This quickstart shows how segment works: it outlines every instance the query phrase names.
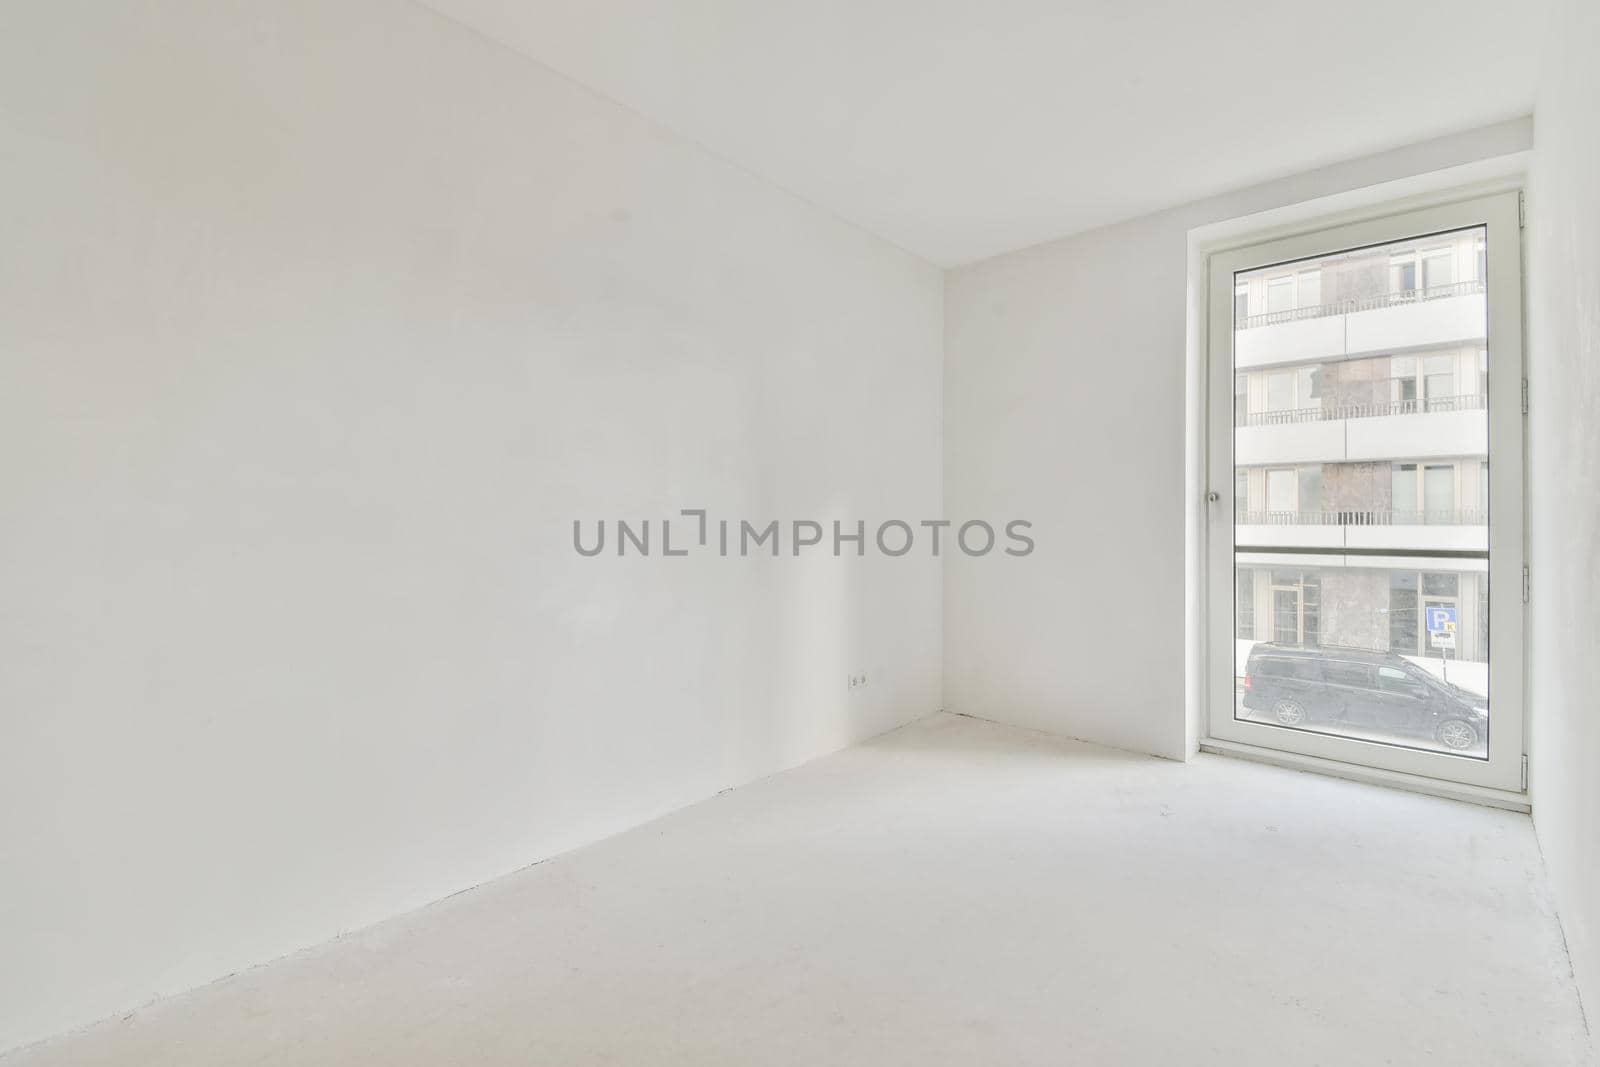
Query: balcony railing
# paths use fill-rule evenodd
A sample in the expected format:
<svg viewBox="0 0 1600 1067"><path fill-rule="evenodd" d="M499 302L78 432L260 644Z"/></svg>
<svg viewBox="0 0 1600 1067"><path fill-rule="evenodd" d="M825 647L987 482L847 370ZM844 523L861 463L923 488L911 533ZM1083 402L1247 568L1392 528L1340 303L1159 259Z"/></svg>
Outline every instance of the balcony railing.
<svg viewBox="0 0 1600 1067"><path fill-rule="evenodd" d="M1236 510L1236 523L1240 525L1329 526L1487 525L1487 510L1480 508L1453 508L1447 509L1395 510L1339 510L1329 511L1307 510Z"/></svg>
<svg viewBox="0 0 1600 1067"><path fill-rule="evenodd" d="M1246 316L1235 324L1236 329L1247 329L1263 326L1411 304L1485 292L1485 283L1481 280L1470 280L1446 285L1392 292L1373 297L1350 299L1312 306Z"/></svg>
<svg viewBox="0 0 1600 1067"><path fill-rule="evenodd" d="M1488 399L1481 393L1405 399L1385 402L1349 402L1325 406L1258 412L1236 412L1235 426L1264 426L1410 414L1483 410Z"/></svg>

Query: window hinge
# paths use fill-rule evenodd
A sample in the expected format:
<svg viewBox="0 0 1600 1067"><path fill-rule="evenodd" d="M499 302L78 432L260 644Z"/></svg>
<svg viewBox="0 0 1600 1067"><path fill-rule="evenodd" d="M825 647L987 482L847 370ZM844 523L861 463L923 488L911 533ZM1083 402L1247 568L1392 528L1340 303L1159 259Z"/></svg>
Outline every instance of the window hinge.
<svg viewBox="0 0 1600 1067"><path fill-rule="evenodd" d="M1521 412L1526 416L1529 412L1529 383L1527 378L1521 379Z"/></svg>
<svg viewBox="0 0 1600 1067"><path fill-rule="evenodd" d="M1525 753L1521 759L1521 787L1522 791L1526 792L1528 788L1528 780L1529 762L1528 757Z"/></svg>
<svg viewBox="0 0 1600 1067"><path fill-rule="evenodd" d="M1522 600L1524 604L1529 604L1531 584L1529 567L1525 564L1522 568Z"/></svg>
<svg viewBox="0 0 1600 1067"><path fill-rule="evenodd" d="M1518 191L1519 230L1526 227L1526 206L1525 193Z"/></svg>

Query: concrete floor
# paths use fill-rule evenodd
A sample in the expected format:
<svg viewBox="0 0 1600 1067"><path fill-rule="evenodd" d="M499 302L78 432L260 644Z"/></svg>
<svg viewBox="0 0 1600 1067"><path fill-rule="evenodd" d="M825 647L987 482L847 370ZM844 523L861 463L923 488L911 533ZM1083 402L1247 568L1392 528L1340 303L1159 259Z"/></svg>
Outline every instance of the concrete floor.
<svg viewBox="0 0 1600 1067"><path fill-rule="evenodd" d="M937 716L867 744L746 787L365 931L0 1060L7 1067L55 1064L283 1065L538 1064L717 1065L1318 1064L1587 1064L1588 1040L1529 822L1524 816L1210 756L1182 766L957 717Z"/></svg>

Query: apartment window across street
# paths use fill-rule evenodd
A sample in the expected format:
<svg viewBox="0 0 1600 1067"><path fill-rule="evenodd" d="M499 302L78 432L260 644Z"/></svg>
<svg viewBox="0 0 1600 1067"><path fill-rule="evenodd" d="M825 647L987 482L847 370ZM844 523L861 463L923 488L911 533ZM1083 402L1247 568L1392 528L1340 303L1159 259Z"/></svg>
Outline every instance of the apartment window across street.
<svg viewBox="0 0 1600 1067"><path fill-rule="evenodd" d="M1514 198L1488 197L1211 256L1210 353L1215 411L1208 447L1211 485L1232 486L1233 507L1212 509L1208 553L1211 642L1208 732L1215 738L1506 789L1521 789L1520 637L1521 603L1502 588L1521 579L1520 494L1514 483L1492 501L1487 470L1491 458L1520 472L1520 257ZM1491 662L1490 633L1501 633Z"/></svg>

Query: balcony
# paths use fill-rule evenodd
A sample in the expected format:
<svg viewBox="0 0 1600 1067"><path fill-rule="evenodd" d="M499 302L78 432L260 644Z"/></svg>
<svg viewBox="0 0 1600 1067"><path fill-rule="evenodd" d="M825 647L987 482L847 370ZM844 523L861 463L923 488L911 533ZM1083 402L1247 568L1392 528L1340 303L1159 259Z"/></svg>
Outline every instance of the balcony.
<svg viewBox="0 0 1600 1067"><path fill-rule="evenodd" d="M1450 396L1248 413L1236 417L1235 462L1240 465L1366 461L1398 458L1423 459L1487 455L1486 397L1478 393Z"/></svg>
<svg viewBox="0 0 1600 1067"><path fill-rule="evenodd" d="M1235 541L1242 545L1268 545L1323 550L1334 550L1355 548L1393 550L1399 555L1408 550L1487 551L1487 511L1478 507L1424 510L1261 511L1240 509L1236 513Z"/></svg>
<svg viewBox="0 0 1600 1067"><path fill-rule="evenodd" d="M1242 413L1236 413L1236 426L1272 426L1318 421L1481 410L1486 407L1486 397L1475 393L1422 399L1416 398L1388 402L1352 403L1275 411Z"/></svg>
<svg viewBox="0 0 1600 1067"><path fill-rule="evenodd" d="M1486 335L1485 286L1479 279L1442 286L1400 291L1374 297L1249 316L1236 325L1234 363L1239 370L1298 362L1340 359L1369 354L1402 352L1422 348L1481 341Z"/></svg>

